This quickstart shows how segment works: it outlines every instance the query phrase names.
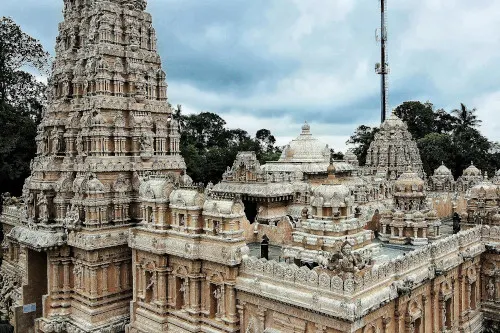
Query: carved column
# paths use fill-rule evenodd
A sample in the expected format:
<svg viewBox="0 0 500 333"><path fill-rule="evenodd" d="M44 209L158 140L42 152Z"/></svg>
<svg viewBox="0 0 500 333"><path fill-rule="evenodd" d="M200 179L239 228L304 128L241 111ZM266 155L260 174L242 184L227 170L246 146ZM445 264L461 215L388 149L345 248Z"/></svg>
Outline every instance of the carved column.
<svg viewBox="0 0 500 333"><path fill-rule="evenodd" d="M130 281L129 266L128 262L124 262L123 264L124 268L124 272L123 285L124 283L123 289L128 290L130 289Z"/></svg>
<svg viewBox="0 0 500 333"><path fill-rule="evenodd" d="M106 294L108 291L108 269L109 265L103 265L102 268L102 290L103 294Z"/></svg>
<svg viewBox="0 0 500 333"><path fill-rule="evenodd" d="M191 309L197 312L200 311L200 279L198 278L191 278L189 281L190 286L190 290L189 295L191 305Z"/></svg>
<svg viewBox="0 0 500 333"><path fill-rule="evenodd" d="M240 304L236 306L238 310L239 317L240 333L244 333L245 331L245 326L244 328L245 321L244 323L245 305L246 304L245 302L241 302Z"/></svg>
<svg viewBox="0 0 500 333"><path fill-rule="evenodd" d="M236 305L235 288L234 284L228 284L227 286L228 300L227 315L229 319L231 322L235 322L237 320Z"/></svg>
<svg viewBox="0 0 500 333"><path fill-rule="evenodd" d="M161 305L165 305L166 303L166 293L167 295L166 289L167 285L166 284L166 273L165 271L161 271L159 272L158 273L158 301Z"/></svg>
<svg viewBox="0 0 500 333"><path fill-rule="evenodd" d="M53 274L53 281L52 290L53 292L57 292L59 288L59 263L58 261L54 261L52 262Z"/></svg>
<svg viewBox="0 0 500 333"><path fill-rule="evenodd" d="M421 331L425 332L426 324L426 319L428 298L426 295L423 295L422 298L422 308L421 327Z"/></svg>
<svg viewBox="0 0 500 333"><path fill-rule="evenodd" d="M114 263L115 267L115 288L117 292L120 292L122 290L121 287L121 262L116 262Z"/></svg>
<svg viewBox="0 0 500 333"><path fill-rule="evenodd" d="M91 280L90 282L91 284L90 289L90 293L91 297L97 297L98 293L97 286L97 268L95 267L91 267L90 270L90 275Z"/></svg>
<svg viewBox="0 0 500 333"><path fill-rule="evenodd" d="M64 262L63 265L64 276L63 287L64 291L70 290L70 277L69 262Z"/></svg>
<svg viewBox="0 0 500 333"><path fill-rule="evenodd" d="M176 293L175 286L175 276L170 273L167 277L168 282L167 289L167 301L168 305L172 306L176 305L174 303Z"/></svg>

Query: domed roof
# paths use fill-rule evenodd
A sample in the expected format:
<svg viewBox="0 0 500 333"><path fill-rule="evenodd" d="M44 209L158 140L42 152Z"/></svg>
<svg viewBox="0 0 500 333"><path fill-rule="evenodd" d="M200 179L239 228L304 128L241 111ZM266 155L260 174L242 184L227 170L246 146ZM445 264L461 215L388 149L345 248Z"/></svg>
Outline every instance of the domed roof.
<svg viewBox="0 0 500 333"><path fill-rule="evenodd" d="M354 153L352 149L348 149L350 150L347 150L344 156L344 161L352 164L356 166L360 165L359 164L358 158Z"/></svg>
<svg viewBox="0 0 500 333"><path fill-rule="evenodd" d="M397 128L407 130L407 125L398 117L393 113L382 123L381 128L383 130L392 130Z"/></svg>
<svg viewBox="0 0 500 333"><path fill-rule="evenodd" d="M416 211L413 215L414 219L424 219L425 217L423 213L419 211Z"/></svg>
<svg viewBox="0 0 500 333"><path fill-rule="evenodd" d="M283 151L279 160L281 162L324 162L328 163L330 159L330 150L327 144L322 143L317 139L313 137L310 131L310 125L306 122L302 127L302 133L288 144Z"/></svg>
<svg viewBox="0 0 500 333"><path fill-rule="evenodd" d="M313 206L321 206L326 203L335 206L343 206L350 195L350 191L348 187L344 185L334 184L325 184L317 187L313 190L313 194L312 203Z"/></svg>
<svg viewBox="0 0 500 333"><path fill-rule="evenodd" d="M432 209L426 214L428 218L432 218L433 219L438 217L437 211L433 209Z"/></svg>
<svg viewBox="0 0 500 333"><path fill-rule="evenodd" d="M183 173L185 174L181 175L180 181L183 186L191 186L193 184L193 180L187 173Z"/></svg>
<svg viewBox="0 0 500 333"><path fill-rule="evenodd" d="M398 192L416 192L414 191L422 192L424 187L425 182L421 179L417 173L413 171L411 167L407 167L409 168L403 173L400 176L395 182L395 191Z"/></svg>
<svg viewBox="0 0 500 333"><path fill-rule="evenodd" d="M442 176L447 176L452 175L452 174L451 170L444 165L444 161L442 164L442 165L437 168L434 173L435 176L439 175Z"/></svg>
<svg viewBox="0 0 500 333"><path fill-rule="evenodd" d="M481 176L481 172L471 161L471 165L463 171L463 175L466 176Z"/></svg>
<svg viewBox="0 0 500 333"><path fill-rule="evenodd" d="M498 198L498 186L494 184L487 180L484 180L484 181L474 186L470 189L469 197L472 198L483 198L494 199Z"/></svg>

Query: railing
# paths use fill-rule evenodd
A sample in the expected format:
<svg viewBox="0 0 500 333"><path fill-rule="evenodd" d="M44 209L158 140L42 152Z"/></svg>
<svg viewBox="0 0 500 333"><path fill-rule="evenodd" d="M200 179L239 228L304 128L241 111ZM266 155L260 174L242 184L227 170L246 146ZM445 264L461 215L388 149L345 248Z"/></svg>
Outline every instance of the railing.
<svg viewBox="0 0 500 333"><path fill-rule="evenodd" d="M305 266L299 267L294 264L250 257L244 259L240 272L245 276L281 281L302 286L343 295L353 296L361 292L365 292L375 286L387 285L396 280L403 280L409 276L416 277L420 275L426 278L434 278L436 270L449 269L463 262L465 258L478 255L484 251L484 246L481 242L481 235L491 234L492 228L479 227L474 228L440 240L379 265L359 274L353 274L333 275L326 272L320 272L310 269ZM500 236L500 227L493 232Z"/></svg>

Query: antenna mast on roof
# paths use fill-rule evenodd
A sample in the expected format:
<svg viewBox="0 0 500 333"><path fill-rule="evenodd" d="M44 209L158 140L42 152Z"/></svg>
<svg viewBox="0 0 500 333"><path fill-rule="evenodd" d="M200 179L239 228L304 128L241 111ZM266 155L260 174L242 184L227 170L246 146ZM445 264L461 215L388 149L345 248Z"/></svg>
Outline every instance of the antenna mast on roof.
<svg viewBox="0 0 500 333"><path fill-rule="evenodd" d="M375 69L377 74L381 75L381 122L384 122L386 118L388 105L388 76L389 72L388 57L386 50L387 34L386 7L386 0L380 0L381 16L381 27L376 32L376 39L381 42L381 62L376 64Z"/></svg>

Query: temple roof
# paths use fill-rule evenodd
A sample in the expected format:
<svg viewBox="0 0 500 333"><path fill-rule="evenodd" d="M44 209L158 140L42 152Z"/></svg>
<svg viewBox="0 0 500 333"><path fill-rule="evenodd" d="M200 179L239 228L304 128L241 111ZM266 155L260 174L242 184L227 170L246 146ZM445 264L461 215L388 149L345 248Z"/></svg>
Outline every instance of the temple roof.
<svg viewBox="0 0 500 333"><path fill-rule="evenodd" d="M297 138L293 140L285 147L279 160L279 162L323 162L328 163L330 158L330 150L327 144L322 143L311 134L309 124L305 123L302 127L302 132Z"/></svg>
<svg viewBox="0 0 500 333"><path fill-rule="evenodd" d="M436 169L434 173L434 175L438 175L445 176L452 175L452 174L451 170L444 165L444 163Z"/></svg>
<svg viewBox="0 0 500 333"><path fill-rule="evenodd" d="M464 170L463 173L464 176L482 176L481 172L471 161L471 165Z"/></svg>

